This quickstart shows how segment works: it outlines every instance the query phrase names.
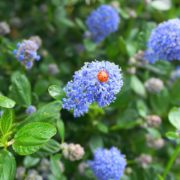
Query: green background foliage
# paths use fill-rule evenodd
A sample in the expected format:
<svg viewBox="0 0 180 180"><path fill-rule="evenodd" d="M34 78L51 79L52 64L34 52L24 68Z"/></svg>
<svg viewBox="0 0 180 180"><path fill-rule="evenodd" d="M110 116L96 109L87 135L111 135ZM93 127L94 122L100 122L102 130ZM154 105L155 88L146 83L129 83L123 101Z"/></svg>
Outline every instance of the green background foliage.
<svg viewBox="0 0 180 180"><path fill-rule="evenodd" d="M179 143L179 135L176 131L180 128L179 106L180 102L180 78L170 83L170 74L180 62L173 63L160 61L152 65L138 66L135 74L130 74L128 70L131 66L128 60L140 50L145 50L150 31L160 22L180 16L180 0L172 0L172 5L153 3L148 5L142 0L119 0L119 12L121 19L118 31L112 34L101 43L97 45L83 35L87 31L85 21L90 12L102 4L109 4L114 1L102 0L33 0L29 1L19 0L0 1L0 19L7 22L11 29L10 35L0 36L0 108L4 113L0 120L0 149L0 180L9 180L14 179L16 166L23 166L27 169L33 168L38 169L40 160L45 157L49 159L51 172L47 178L51 180L72 179L78 180L83 179L94 179L92 172L87 168L82 176L78 170L79 162L71 162L64 159L60 153L60 142L72 142L80 144L84 147L86 153L82 161L86 161L92 158L92 152L98 147L107 147L116 146L126 155L127 167L131 170L126 170L123 180L162 180L165 173L167 180L180 179L179 164L180 158L177 154L176 160L169 173L167 166L168 162ZM75 71L80 69L85 62L96 60L109 60L121 66L123 74L124 85L115 102L103 109L94 104L89 108L89 113L75 120L72 113L62 109L63 88L72 78ZM31 71L26 71L12 54L17 42L27 39L33 35L38 35L42 40L42 45L38 51L41 56L41 61L35 63ZM164 83L165 87L159 94L149 94L144 86L144 82L151 77L159 77ZM163 119L159 128L144 127L146 115L157 114ZM160 149L154 149L147 146L146 134L162 138L166 144ZM153 162L146 168L142 168L135 159L142 154L148 154L152 156ZM30 116L25 113L26 108L32 104L36 106L37 111ZM58 74L52 74L48 68L49 64L56 64L58 68ZM57 165L59 159L64 163L65 169L63 175Z"/></svg>

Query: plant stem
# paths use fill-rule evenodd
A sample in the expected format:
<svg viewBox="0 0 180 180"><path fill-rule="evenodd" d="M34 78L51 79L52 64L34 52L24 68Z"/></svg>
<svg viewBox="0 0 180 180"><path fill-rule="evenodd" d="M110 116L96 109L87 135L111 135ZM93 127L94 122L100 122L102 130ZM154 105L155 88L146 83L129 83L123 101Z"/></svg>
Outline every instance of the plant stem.
<svg viewBox="0 0 180 180"><path fill-rule="evenodd" d="M163 179L165 179L173 164L173 163L175 160L177 156L180 151L180 144L175 148L174 152L169 160L167 165L163 174Z"/></svg>

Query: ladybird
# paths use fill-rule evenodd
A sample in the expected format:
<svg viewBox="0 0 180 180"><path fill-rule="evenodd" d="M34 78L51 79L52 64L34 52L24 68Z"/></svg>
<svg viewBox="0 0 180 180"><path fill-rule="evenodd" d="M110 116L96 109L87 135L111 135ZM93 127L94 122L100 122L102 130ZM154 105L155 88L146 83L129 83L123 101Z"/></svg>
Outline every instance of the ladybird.
<svg viewBox="0 0 180 180"><path fill-rule="evenodd" d="M99 81L103 83L108 81L109 76L108 75L107 71L103 70L102 70L98 72L97 77Z"/></svg>

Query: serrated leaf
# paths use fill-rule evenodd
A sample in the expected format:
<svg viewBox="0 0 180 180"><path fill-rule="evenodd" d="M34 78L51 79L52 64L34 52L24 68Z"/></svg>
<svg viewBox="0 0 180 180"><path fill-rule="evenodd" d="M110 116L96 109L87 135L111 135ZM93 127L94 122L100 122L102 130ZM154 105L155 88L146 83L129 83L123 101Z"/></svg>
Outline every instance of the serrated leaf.
<svg viewBox="0 0 180 180"><path fill-rule="evenodd" d="M51 96L52 97L57 100L62 100L62 99L65 95L65 93L62 88L56 85L51 85L48 89L48 91Z"/></svg>
<svg viewBox="0 0 180 180"><path fill-rule="evenodd" d="M180 130L180 109L175 107L170 110L172 111L170 111L168 116L169 118L170 123L178 130Z"/></svg>
<svg viewBox="0 0 180 180"><path fill-rule="evenodd" d="M35 112L26 118L23 124L24 126L24 123L33 122L37 121L53 123L58 119L59 119L60 113L60 112L62 105L61 101L56 101L49 103L45 105L40 108Z"/></svg>
<svg viewBox="0 0 180 180"><path fill-rule="evenodd" d="M0 119L0 127L2 134L4 134L8 133L12 126L13 118L13 114L12 110L7 109L7 110L4 111L1 118Z"/></svg>
<svg viewBox="0 0 180 180"><path fill-rule="evenodd" d="M63 143L64 141L65 131L64 122L62 120L58 120L57 123L57 127L59 135L62 141Z"/></svg>
<svg viewBox="0 0 180 180"><path fill-rule="evenodd" d="M31 86L29 81L26 76L22 74L19 72L15 72L12 76L11 80L12 82L11 91L11 95L12 97L17 103L18 104L22 106L27 106L31 105Z"/></svg>
<svg viewBox="0 0 180 180"><path fill-rule="evenodd" d="M0 107L7 108L13 108L15 105L16 104L15 101L14 101L7 97L6 96L0 95Z"/></svg>
<svg viewBox="0 0 180 180"><path fill-rule="evenodd" d="M1 150L3 151L0 151L0 180L14 180L15 178L16 168L16 164L14 156L9 152L5 150Z"/></svg>
<svg viewBox="0 0 180 180"><path fill-rule="evenodd" d="M19 129L15 135L14 140L13 148L16 152L17 153L21 155L26 155L31 154L35 152L47 142L48 142L49 139L56 134L56 128L52 125L48 123L38 122L32 122L34 123L30 123L24 126L20 129Z"/></svg>

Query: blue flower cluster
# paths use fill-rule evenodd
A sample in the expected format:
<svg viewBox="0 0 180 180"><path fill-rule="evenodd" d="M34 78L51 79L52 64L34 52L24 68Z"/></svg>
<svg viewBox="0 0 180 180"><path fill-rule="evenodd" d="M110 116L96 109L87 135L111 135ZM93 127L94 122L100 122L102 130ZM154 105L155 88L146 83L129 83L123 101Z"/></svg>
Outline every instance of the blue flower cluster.
<svg viewBox="0 0 180 180"><path fill-rule="evenodd" d="M115 95L120 91L123 84L122 76L121 74L121 70L118 66L113 63L106 61L96 61L89 63L85 63L85 64L79 71L75 72L74 76L73 77L73 81L68 82L64 90L66 94L66 98L63 99L63 108L69 110L73 110L75 115L73 116L78 117L82 115L87 112L88 112L89 105L95 102L101 107L107 106L108 105L116 99Z"/></svg>
<svg viewBox="0 0 180 180"><path fill-rule="evenodd" d="M35 111L36 113L36 107L32 105L28 106L26 110L26 114L30 115L34 113Z"/></svg>
<svg viewBox="0 0 180 180"><path fill-rule="evenodd" d="M151 63L153 63L158 60L165 60L169 61L174 60L180 60L180 19L176 18L178 19L172 19L162 23L157 26L152 32L149 39L147 46L147 50L145 53L145 59L146 59Z"/></svg>
<svg viewBox="0 0 180 180"><path fill-rule="evenodd" d="M86 24L90 32L93 39L96 43L98 43L102 41L111 33L117 31L120 20L118 13L115 8L111 7L113 6L105 5L101 5L99 8L93 11L92 12L88 17L86 21Z"/></svg>
<svg viewBox="0 0 180 180"><path fill-rule="evenodd" d="M17 44L17 49L14 50L13 53L16 57L18 61L22 63L24 66L25 64L26 69L30 69L33 66L34 60L38 61L40 60L40 56L37 53L37 51L39 47L34 41L30 40L23 40L22 42Z"/></svg>
<svg viewBox="0 0 180 180"><path fill-rule="evenodd" d="M109 150L100 148L95 151L94 155L94 159L93 161L89 161L88 163L94 174L97 178L99 180L120 180L120 179L124 172L126 165L126 161L124 155L121 154L117 148L113 147Z"/></svg>

